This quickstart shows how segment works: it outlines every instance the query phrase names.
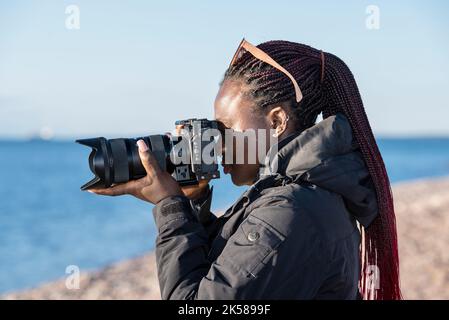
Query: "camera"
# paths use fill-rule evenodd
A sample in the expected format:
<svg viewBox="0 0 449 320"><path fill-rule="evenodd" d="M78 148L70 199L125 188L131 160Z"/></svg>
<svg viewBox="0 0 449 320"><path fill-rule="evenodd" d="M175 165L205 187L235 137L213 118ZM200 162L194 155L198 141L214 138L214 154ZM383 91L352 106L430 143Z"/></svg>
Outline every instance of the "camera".
<svg viewBox="0 0 449 320"><path fill-rule="evenodd" d="M87 190L91 188L108 188L115 184L122 183L144 177L146 173L139 156L137 144L138 139L144 140L157 161L161 169L169 172L178 183L182 186L198 184L199 180L208 180L221 177L218 168L217 157L221 151L221 138L217 122L212 120L194 118L185 120L176 121L175 126L179 129L176 134L152 135L136 138L129 138L107 139L103 137L76 140L77 143L93 148L88 159L90 169L95 176L92 180L81 186L81 190Z"/></svg>

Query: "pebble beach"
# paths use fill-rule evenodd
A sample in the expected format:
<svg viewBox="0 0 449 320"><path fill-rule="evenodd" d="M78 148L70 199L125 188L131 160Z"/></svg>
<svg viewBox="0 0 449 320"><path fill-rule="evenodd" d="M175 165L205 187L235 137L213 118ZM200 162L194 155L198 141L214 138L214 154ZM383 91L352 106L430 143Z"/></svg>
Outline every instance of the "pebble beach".
<svg viewBox="0 0 449 320"><path fill-rule="evenodd" d="M392 188L393 192L397 219L401 273L401 285L404 299L449 299L449 177L411 181L394 184ZM66 289L66 279L61 279L32 288L16 292L12 292L1 295L0 299L160 299L160 294L157 277L155 258L154 253L150 252L142 256L114 264L102 269L81 273L79 289Z"/></svg>

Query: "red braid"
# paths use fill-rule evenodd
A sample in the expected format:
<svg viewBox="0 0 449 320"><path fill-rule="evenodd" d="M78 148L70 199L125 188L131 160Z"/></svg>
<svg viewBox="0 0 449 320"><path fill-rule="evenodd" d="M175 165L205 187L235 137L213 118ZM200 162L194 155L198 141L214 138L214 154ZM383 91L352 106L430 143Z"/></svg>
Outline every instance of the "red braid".
<svg viewBox="0 0 449 320"><path fill-rule="evenodd" d="M326 54L326 84L324 89L328 99L323 118L341 110L348 119L353 130L353 135L358 143L366 165L370 174L376 190L379 215L366 229L362 238L361 259L363 263L360 284L360 290L364 298L373 298L379 300L401 299L401 295L399 283L399 264L396 223L391 187L384 163L369 123L354 77L345 63L332 54ZM367 282L371 266L377 266L380 273L380 281L378 290L371 292Z"/></svg>

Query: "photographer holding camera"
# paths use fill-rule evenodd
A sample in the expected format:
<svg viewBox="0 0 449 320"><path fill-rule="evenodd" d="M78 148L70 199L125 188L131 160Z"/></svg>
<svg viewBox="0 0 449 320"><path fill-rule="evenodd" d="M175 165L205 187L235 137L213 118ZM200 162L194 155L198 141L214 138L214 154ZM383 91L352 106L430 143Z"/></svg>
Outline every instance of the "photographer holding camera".
<svg viewBox="0 0 449 320"><path fill-rule="evenodd" d="M348 67L338 57L302 44L285 41L269 41L255 47L243 40L226 72L215 101L215 118L222 128L242 132L249 129L273 130L279 141L275 151L266 149L270 163L224 163L224 172L231 175L234 184L250 186L222 216L218 217L209 212L212 192L207 179L199 181L198 185L182 186L159 163L145 140L138 140L138 152L147 176L107 188L89 188L96 194L113 196L129 194L155 205L153 212L159 233L156 242L156 254L162 299L401 299L395 218L388 176L369 124L355 80ZM377 267L379 279L373 287L367 269ZM324 119L316 124L317 117L321 112Z"/></svg>

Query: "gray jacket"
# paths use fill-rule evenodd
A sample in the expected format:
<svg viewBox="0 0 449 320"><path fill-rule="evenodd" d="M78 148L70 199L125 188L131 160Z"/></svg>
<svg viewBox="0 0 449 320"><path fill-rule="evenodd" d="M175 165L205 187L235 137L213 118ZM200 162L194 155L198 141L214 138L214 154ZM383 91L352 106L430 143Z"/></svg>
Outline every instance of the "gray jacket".
<svg viewBox="0 0 449 320"><path fill-rule="evenodd" d="M209 212L211 192L204 203L193 203L184 197L171 197L163 200L155 206L153 212L159 233L156 242L156 257L162 299L355 299L359 296L357 286L360 270L359 252L360 236L356 221L367 227L377 214L377 206L374 188L357 146L353 139L351 127L344 114L329 117L299 134L294 134L279 142L277 153L270 152L267 157L271 166L262 168L258 179L219 219ZM269 171L277 166L275 174Z"/></svg>

